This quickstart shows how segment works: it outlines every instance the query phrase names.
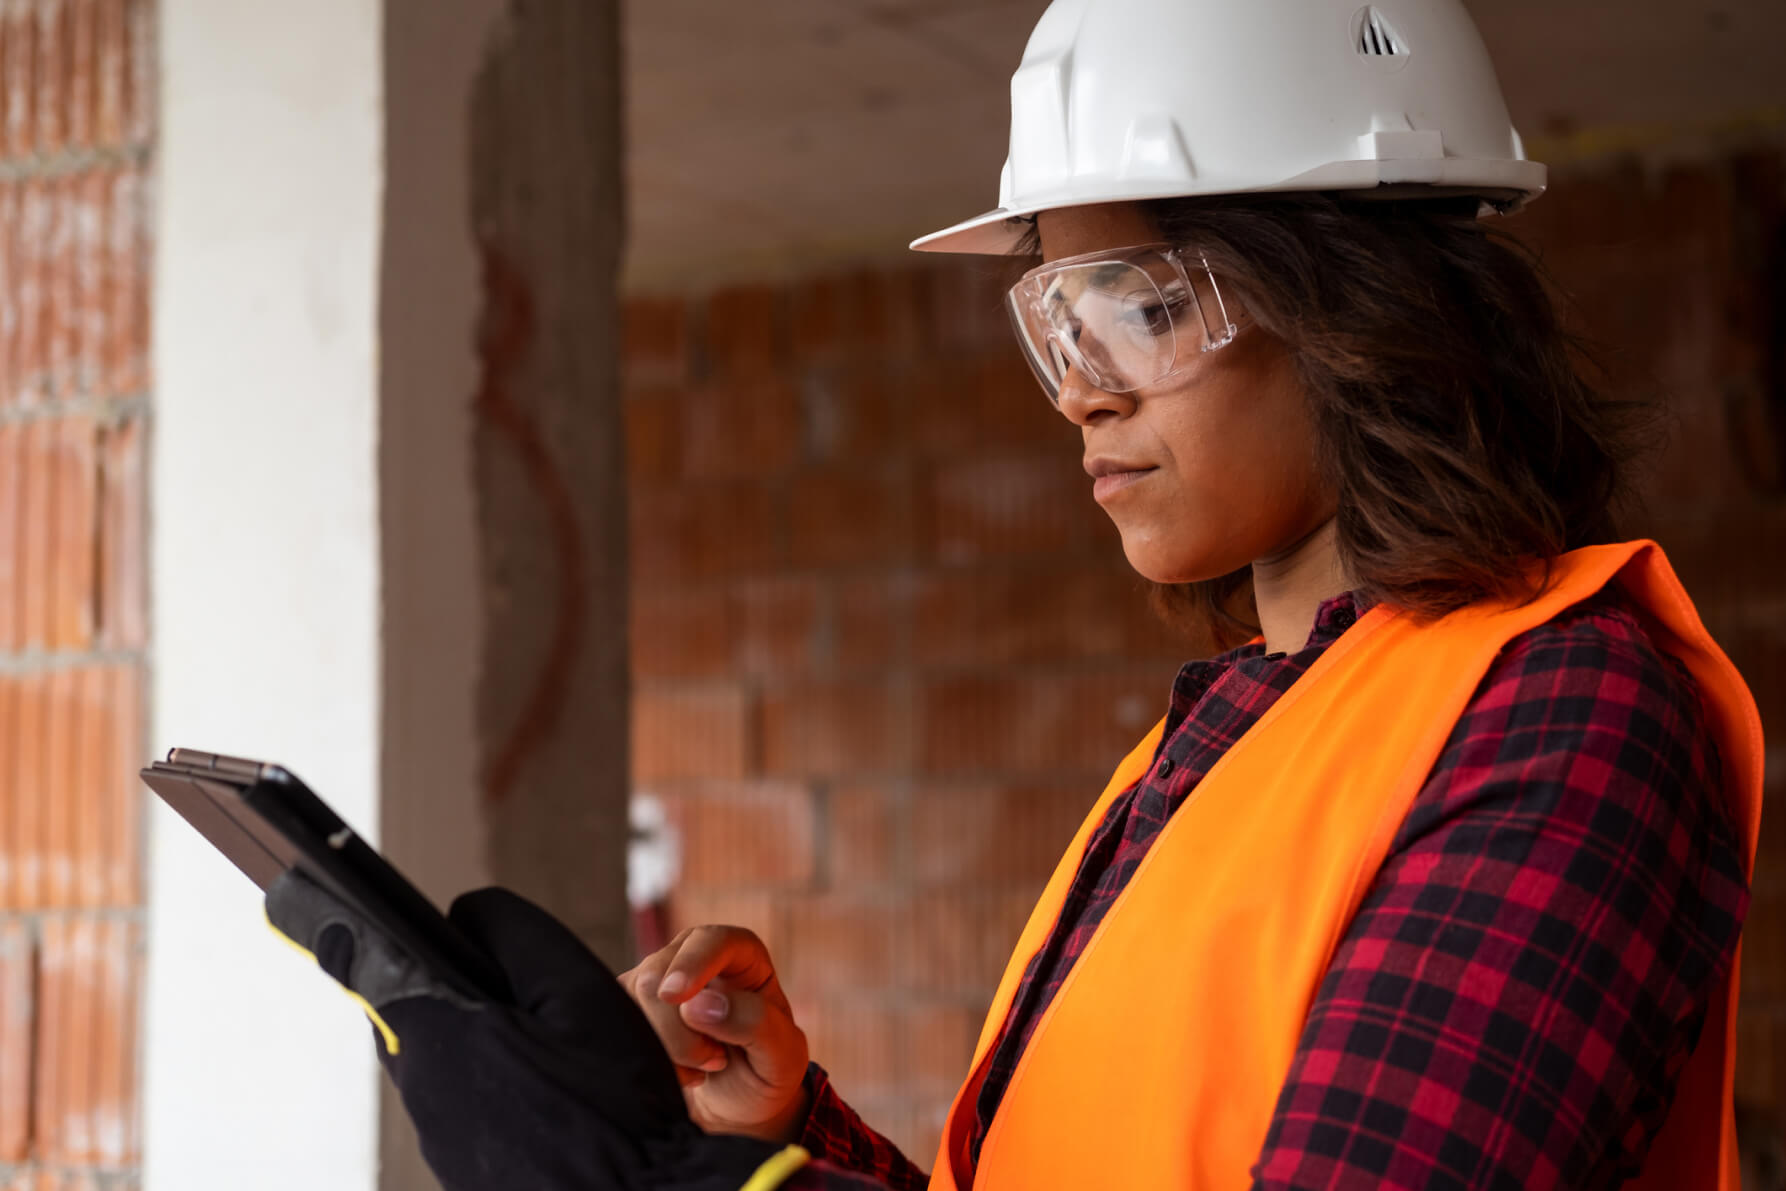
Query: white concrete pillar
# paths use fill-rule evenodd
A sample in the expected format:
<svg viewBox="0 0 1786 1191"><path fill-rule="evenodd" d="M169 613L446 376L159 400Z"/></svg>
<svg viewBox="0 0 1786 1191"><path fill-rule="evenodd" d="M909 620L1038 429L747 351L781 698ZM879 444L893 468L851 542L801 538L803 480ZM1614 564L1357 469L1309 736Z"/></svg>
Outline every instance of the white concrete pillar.
<svg viewBox="0 0 1786 1191"><path fill-rule="evenodd" d="M471 238L466 109L498 0L162 0L154 355L157 383L152 473L154 653L152 742L273 758L293 769L441 900L485 880L474 715L480 637L470 404L476 381L477 262ZM379 1079L364 1019L322 976L268 933L254 889L180 821L158 807L149 832L149 985L145 1027L145 1180L149 1191L350 1191L430 1185L400 1141L381 1181Z"/></svg>

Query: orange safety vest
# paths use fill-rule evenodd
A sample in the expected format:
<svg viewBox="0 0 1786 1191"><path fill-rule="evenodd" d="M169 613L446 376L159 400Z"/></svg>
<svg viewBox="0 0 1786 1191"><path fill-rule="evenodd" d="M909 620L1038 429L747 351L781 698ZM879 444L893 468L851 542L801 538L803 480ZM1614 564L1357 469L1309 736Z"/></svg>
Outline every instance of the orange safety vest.
<svg viewBox="0 0 1786 1191"><path fill-rule="evenodd" d="M1359 619L1213 768L1160 833L1039 1022L1003 1096L974 1171L966 1151L986 1062L1027 964L1051 932L1090 837L1111 804L1145 773L1161 739L1162 721L1122 763L1046 887L1008 965L980 1038L972 1071L950 1112L930 1187L949 1191L972 1184L981 1191L1102 1188L1245 1189L1260 1152L1310 1007L1333 952L1386 857L1391 842L1471 697L1506 643L1617 581L1638 608L1657 647L1683 661L1699 685L1724 765L1724 798L1752 872L1762 789L1762 734L1758 711L1740 676L1712 640L1656 544L1636 542L1577 550L1556 560L1552 587L1531 604L1479 604L1423 626L1381 604ZM1739 1191L1731 1098L1737 973L1733 962L1637 1187L1647 1191Z"/></svg>

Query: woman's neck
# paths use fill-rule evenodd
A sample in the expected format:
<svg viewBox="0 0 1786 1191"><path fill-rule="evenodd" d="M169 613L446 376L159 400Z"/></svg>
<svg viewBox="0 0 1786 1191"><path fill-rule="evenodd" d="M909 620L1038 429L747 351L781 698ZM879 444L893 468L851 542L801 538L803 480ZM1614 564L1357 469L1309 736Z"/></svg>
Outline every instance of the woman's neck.
<svg viewBox="0 0 1786 1191"><path fill-rule="evenodd" d="M1293 546L1273 557L1256 561L1252 566L1255 605L1268 653L1294 652L1303 648L1312 632L1320 605L1350 589L1337 547L1335 521L1330 518Z"/></svg>

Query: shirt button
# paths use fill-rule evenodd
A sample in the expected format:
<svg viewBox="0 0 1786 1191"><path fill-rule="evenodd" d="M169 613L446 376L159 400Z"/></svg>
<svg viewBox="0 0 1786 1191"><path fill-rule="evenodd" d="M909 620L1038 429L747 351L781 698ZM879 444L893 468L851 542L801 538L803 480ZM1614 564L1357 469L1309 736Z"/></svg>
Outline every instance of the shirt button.
<svg viewBox="0 0 1786 1191"><path fill-rule="evenodd" d="M1168 778L1174 768L1174 764L1171 758L1167 757L1162 759L1158 764L1156 771L1158 778L1162 780Z"/></svg>

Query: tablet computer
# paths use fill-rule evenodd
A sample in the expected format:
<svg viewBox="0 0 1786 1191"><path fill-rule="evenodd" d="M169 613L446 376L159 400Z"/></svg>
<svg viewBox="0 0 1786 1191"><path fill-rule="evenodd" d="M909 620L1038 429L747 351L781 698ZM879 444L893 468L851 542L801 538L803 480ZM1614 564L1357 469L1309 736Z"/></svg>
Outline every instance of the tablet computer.
<svg viewBox="0 0 1786 1191"><path fill-rule="evenodd" d="M295 775L275 764L187 749L173 749L167 759L140 770L144 782L263 891L286 870L296 869L362 915L445 983L468 997L507 1003L513 998L498 967L456 930L434 904L362 839Z"/></svg>

